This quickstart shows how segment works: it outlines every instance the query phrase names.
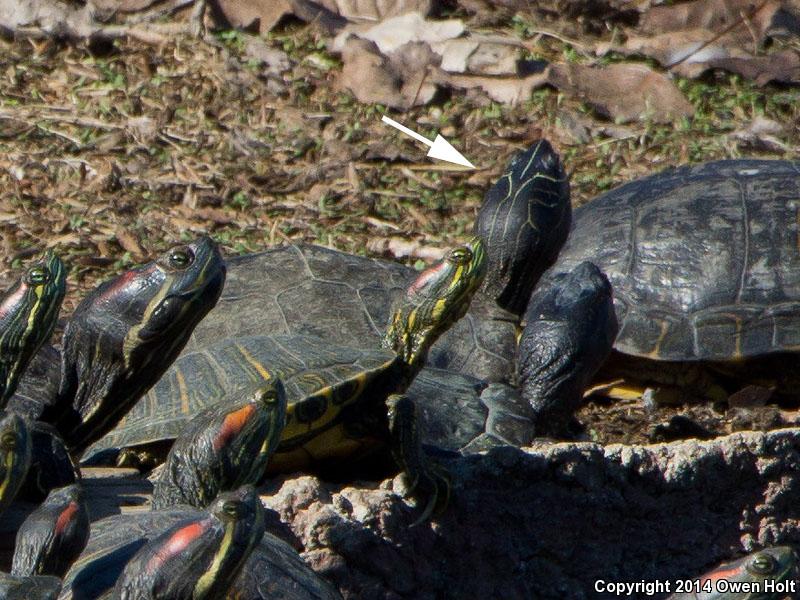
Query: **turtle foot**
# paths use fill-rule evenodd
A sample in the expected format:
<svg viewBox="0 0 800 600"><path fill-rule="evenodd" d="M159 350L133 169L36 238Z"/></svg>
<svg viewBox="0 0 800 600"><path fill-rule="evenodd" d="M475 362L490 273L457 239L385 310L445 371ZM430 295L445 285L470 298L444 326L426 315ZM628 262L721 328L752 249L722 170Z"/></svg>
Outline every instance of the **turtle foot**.
<svg viewBox="0 0 800 600"><path fill-rule="evenodd" d="M387 401L389 428L391 439L390 447L395 460L403 472L402 476L406 489L406 493L415 499L419 505L424 505L422 512L412 526L418 525L443 512L449 503L451 484L449 475L445 469L430 458L423 450L417 427L416 406L412 400L404 396L392 395Z"/></svg>

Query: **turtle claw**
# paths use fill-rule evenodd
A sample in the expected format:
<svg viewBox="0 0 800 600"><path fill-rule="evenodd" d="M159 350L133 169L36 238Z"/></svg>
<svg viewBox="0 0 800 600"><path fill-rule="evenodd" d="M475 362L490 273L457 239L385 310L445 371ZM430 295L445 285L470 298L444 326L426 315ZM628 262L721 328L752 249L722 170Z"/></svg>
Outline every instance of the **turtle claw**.
<svg viewBox="0 0 800 600"><path fill-rule="evenodd" d="M449 475L445 469L430 459L423 450L416 425L416 407L413 401L402 395L394 395L387 398L388 417L391 440L391 450L395 460L402 469L408 495L416 499L419 504L425 503L421 514L411 526L416 526L443 512L449 503L451 485Z"/></svg>

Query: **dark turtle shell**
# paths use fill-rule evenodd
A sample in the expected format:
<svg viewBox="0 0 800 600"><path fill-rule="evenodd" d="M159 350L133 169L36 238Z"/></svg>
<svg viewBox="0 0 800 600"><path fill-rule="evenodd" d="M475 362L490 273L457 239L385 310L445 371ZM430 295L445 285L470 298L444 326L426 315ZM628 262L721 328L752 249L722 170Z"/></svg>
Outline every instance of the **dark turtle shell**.
<svg viewBox="0 0 800 600"><path fill-rule="evenodd" d="M84 551L66 574L59 600L75 600L90 598L99 600L111 598L114 586L128 561L146 544L172 526L201 514L199 510L184 507L137 513L111 516L92 523L90 538ZM231 590L231 597L252 600L331 600L340 598L339 594L310 569L291 546L269 533L265 533L258 546L248 558Z"/></svg>
<svg viewBox="0 0 800 600"><path fill-rule="evenodd" d="M598 265L611 281L620 330L614 348L626 354L670 361L729 360L779 352L794 352L800 349L800 162L757 160L726 160L672 169L623 185L574 210L572 231L557 261L538 287L545 287L550 274L568 271L587 259Z"/></svg>
<svg viewBox="0 0 800 600"><path fill-rule="evenodd" d="M308 335L334 341L344 346L360 347L377 346L385 331L395 302L419 272L395 262L352 255L313 245L299 245L272 249L259 253L227 259L227 279L222 295L216 306L194 331L185 350L190 352L209 346L221 339L255 335ZM513 358L516 345L515 319L482 296L476 295L467 315L441 336L429 353L427 365L446 368L494 381L507 379L513 371Z"/></svg>
<svg viewBox="0 0 800 600"><path fill-rule="evenodd" d="M166 374L129 412L115 429L86 451L84 461L103 449L129 447L177 438L194 415L229 395L275 377L283 381L288 401L286 424L278 453L295 450L340 420L335 416L333 422L327 417L362 398L371 404L376 394L385 396L395 389L403 390L404 364L393 351L379 348L364 349L333 345L329 341L307 336L250 336L221 342L207 349L183 354Z"/></svg>

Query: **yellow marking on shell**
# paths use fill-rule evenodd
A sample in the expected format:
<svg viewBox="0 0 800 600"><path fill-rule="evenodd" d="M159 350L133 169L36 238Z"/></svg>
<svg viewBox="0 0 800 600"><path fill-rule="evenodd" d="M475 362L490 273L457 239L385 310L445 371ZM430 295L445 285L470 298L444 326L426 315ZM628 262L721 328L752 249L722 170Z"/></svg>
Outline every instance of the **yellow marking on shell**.
<svg viewBox="0 0 800 600"><path fill-rule="evenodd" d="M287 441L306 434L311 431L319 429L322 430L334 420L338 416L342 409L342 405L336 406L332 403L333 395L333 390L329 385L309 395L322 396L326 398L326 409L320 417L310 422L299 422L295 414L297 406L303 403L303 399L287 407L287 423L283 430L281 437L281 441Z"/></svg>
<svg viewBox="0 0 800 600"><path fill-rule="evenodd" d="M348 434L344 426L340 424L319 434L302 446L288 451L277 452L271 457L266 473L271 474L292 472L311 468L321 460L348 459L372 448L378 445L377 440L363 438L355 439Z"/></svg>
<svg viewBox="0 0 800 600"><path fill-rule="evenodd" d="M669 328L669 323L666 321L661 321L661 328L658 339L653 347L651 351L647 356L651 358L659 358L661 344L666 336Z"/></svg>
<svg viewBox="0 0 800 600"><path fill-rule="evenodd" d="M180 369L176 367L175 372L178 387L181 405L181 410L182 414L189 414L189 397L185 379Z"/></svg>
<svg viewBox="0 0 800 600"><path fill-rule="evenodd" d="M193 598L204 598L216 579L222 564L228 553L232 544L234 530L236 526L236 522L232 521L226 524L225 530L222 541L218 550L215 554L212 562L208 569L198 581L193 593Z"/></svg>
<svg viewBox="0 0 800 600"><path fill-rule="evenodd" d="M263 379L267 381L273 377L268 370L243 346L237 343L235 346L244 359L254 368Z"/></svg>

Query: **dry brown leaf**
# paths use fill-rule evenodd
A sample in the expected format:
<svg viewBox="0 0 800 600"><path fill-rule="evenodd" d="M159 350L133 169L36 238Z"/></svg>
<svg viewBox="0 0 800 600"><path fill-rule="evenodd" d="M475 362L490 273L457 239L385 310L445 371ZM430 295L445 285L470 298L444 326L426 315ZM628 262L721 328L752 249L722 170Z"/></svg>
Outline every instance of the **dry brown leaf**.
<svg viewBox="0 0 800 600"><path fill-rule="evenodd" d="M352 20L364 20L379 21L387 18L412 12L417 12L426 16L431 10L431 0L320 0L320 4L326 8L342 16Z"/></svg>
<svg viewBox="0 0 800 600"><path fill-rule="evenodd" d="M430 81L428 77L430 68L439 65L440 57L432 51L426 43L416 42L418 43L408 43L389 55L389 60L394 70L402 80L400 92L407 106L415 106L424 105L432 100L437 90L436 85Z"/></svg>
<svg viewBox="0 0 800 600"><path fill-rule="evenodd" d="M765 85L770 82L789 83L800 83L800 54L792 50L786 50L772 55L752 57L734 57L709 60L705 65L704 70L715 68L739 74L746 78L754 80L757 85Z"/></svg>
<svg viewBox="0 0 800 600"><path fill-rule="evenodd" d="M756 116L747 126L727 135L735 142L739 148L744 148L761 151L778 152L784 152L789 149L786 143L781 140L777 137L786 134L786 128L782 124L762 116Z"/></svg>
<svg viewBox="0 0 800 600"><path fill-rule="evenodd" d="M112 14L118 12L126 12L130 13L142 11L148 8L161 0L92 0L92 5L97 9L105 13Z"/></svg>
<svg viewBox="0 0 800 600"><path fill-rule="evenodd" d="M723 34L722 40L739 43L761 44L767 36L774 32L782 31L787 23L786 19L787 13L783 7L784 3L778 0L697 0L669 6L660 6L649 9L641 18L638 29L643 35L657 35L672 32L700 29L716 34Z"/></svg>
<svg viewBox="0 0 800 600"><path fill-rule="evenodd" d="M251 28L257 21L259 33L264 34L268 32L285 16L293 13L293 8L291 0L213 0L222 15L232 27Z"/></svg>
<svg viewBox="0 0 800 600"><path fill-rule="evenodd" d="M115 237L117 241L124 250L130 253L134 260L142 260L146 255L138 240L134 235L127 231L122 227L117 227L115 230Z"/></svg>
<svg viewBox="0 0 800 600"><path fill-rule="evenodd" d="M449 40L443 43L433 45L434 50L442 56L441 68L452 73L467 73L486 75L509 75L517 73L517 64L519 57L519 50L516 45L486 42L468 38Z"/></svg>
<svg viewBox="0 0 800 600"><path fill-rule="evenodd" d="M343 68L338 80L338 85L351 91L359 101L366 103L378 103L401 109L408 108L409 104L402 96L401 91L402 81L386 57L381 54L374 43L366 40L355 38L349 38L342 49Z"/></svg>
<svg viewBox="0 0 800 600"><path fill-rule="evenodd" d="M333 46L333 51L340 51L348 37L354 34L361 38L374 42L382 53L388 54L411 42L424 42L431 45L444 42L461 36L465 30L464 24L459 20L455 19L434 21L425 19L420 13L409 13L403 15L389 18L373 26L352 25L343 29L334 41Z"/></svg>
<svg viewBox="0 0 800 600"><path fill-rule="evenodd" d="M525 77L490 77L486 76L453 74L440 70L434 70L431 75L431 80L437 83L465 90L478 88L482 90L493 100L506 104L515 105L529 99L533 90L549 82L547 73L539 73Z"/></svg>
<svg viewBox="0 0 800 600"><path fill-rule="evenodd" d="M548 72L548 82L567 94L580 98L591 105L600 113L618 122L627 122L639 120L651 120L655 122L670 122L679 117L690 116L695 112L693 107L669 78L643 65L621 64L594 67L568 63L550 65Z"/></svg>

